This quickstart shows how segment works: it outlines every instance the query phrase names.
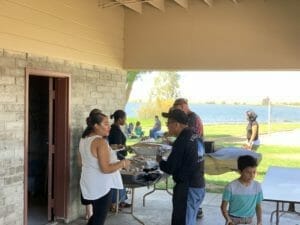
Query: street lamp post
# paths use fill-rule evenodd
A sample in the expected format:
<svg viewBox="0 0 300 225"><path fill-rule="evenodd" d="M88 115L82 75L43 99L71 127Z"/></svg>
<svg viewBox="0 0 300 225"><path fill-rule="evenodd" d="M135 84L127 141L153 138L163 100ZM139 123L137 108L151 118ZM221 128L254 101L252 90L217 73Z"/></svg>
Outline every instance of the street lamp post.
<svg viewBox="0 0 300 225"><path fill-rule="evenodd" d="M271 101L269 97L268 106L268 134L270 134L271 130Z"/></svg>

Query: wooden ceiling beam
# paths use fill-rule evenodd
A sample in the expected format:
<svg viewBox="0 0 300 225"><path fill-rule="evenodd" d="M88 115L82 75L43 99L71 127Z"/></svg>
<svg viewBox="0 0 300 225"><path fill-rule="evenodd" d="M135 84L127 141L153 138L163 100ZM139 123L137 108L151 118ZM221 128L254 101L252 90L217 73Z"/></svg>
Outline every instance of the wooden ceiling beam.
<svg viewBox="0 0 300 225"><path fill-rule="evenodd" d="M142 13L142 5L143 3L147 3L160 10L164 12L165 10L165 0L115 0L110 3L102 4L102 8L114 6L117 4L118 5L122 5L135 11L135 12ZM188 0L173 0L182 7L186 9L188 9ZM214 0L204 0L202 1L210 7L212 7L213 6ZM238 4L239 2L239 0L231 0L234 4ZM115 2L116 4L112 3ZM100 3L101 0L99 0Z"/></svg>
<svg viewBox="0 0 300 225"><path fill-rule="evenodd" d="M210 8L213 4L213 0L203 0Z"/></svg>
<svg viewBox="0 0 300 225"><path fill-rule="evenodd" d="M142 12L142 1L136 0L115 0L115 1L120 3L121 5L126 6L126 7L131 9L141 14Z"/></svg>
<svg viewBox="0 0 300 225"><path fill-rule="evenodd" d="M165 0L151 0L146 2L148 3L154 7L164 12L165 10Z"/></svg>
<svg viewBox="0 0 300 225"><path fill-rule="evenodd" d="M186 9L188 9L188 0L173 0L182 7Z"/></svg>

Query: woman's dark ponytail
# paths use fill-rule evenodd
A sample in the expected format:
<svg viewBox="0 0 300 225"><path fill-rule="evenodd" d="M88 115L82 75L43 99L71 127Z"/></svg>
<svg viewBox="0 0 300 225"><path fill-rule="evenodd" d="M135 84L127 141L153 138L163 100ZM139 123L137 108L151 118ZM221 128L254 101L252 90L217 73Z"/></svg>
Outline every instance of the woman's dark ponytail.
<svg viewBox="0 0 300 225"><path fill-rule="evenodd" d="M84 138L88 136L89 134L93 132L94 126L96 124L100 124L106 116L107 115L103 114L101 110L97 109L94 109L90 112L89 117L86 118L86 122L87 126L84 131L82 135L82 138Z"/></svg>
<svg viewBox="0 0 300 225"><path fill-rule="evenodd" d="M114 121L118 121L120 119L124 119L122 118L126 117L126 115L125 111L118 109L120 110L117 110L111 115L110 116L111 119L114 119Z"/></svg>

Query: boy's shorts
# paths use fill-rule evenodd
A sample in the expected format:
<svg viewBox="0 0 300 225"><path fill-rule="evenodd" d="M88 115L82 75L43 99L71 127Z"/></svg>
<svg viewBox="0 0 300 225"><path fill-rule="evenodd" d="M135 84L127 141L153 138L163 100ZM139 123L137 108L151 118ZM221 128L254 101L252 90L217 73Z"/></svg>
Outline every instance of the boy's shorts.
<svg viewBox="0 0 300 225"><path fill-rule="evenodd" d="M252 219L254 218L250 217L238 217L230 215L229 215L234 224L235 225L251 224L252 224Z"/></svg>

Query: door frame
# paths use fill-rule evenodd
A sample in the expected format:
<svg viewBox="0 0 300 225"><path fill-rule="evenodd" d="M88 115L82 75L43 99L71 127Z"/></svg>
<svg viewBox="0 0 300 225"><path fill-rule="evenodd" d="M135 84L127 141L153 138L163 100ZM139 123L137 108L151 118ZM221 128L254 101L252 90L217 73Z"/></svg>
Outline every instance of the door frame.
<svg viewBox="0 0 300 225"><path fill-rule="evenodd" d="M28 184L28 147L29 139L28 141L29 136L28 131L29 133L29 80L30 76L36 76L54 78L67 78L68 84L68 99L67 108L68 106L67 125L68 127L66 137L67 135L66 146L67 144L66 151L66 157L64 161L66 170L66 177L64 181L65 187L69 187L70 171L70 140L71 130L70 132L71 127L70 123L71 119L71 78L71 74L52 71L40 69L37 69L25 67L25 97L24 101L25 109L24 114L25 112L24 119L25 119L24 124L24 184L23 188L24 192L24 204L23 225L27 225L28 219L28 190L27 192ZM68 217L69 190L65 190L65 197L64 202L66 202L66 207L65 205L64 211L65 219L69 218Z"/></svg>

